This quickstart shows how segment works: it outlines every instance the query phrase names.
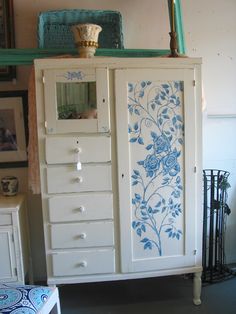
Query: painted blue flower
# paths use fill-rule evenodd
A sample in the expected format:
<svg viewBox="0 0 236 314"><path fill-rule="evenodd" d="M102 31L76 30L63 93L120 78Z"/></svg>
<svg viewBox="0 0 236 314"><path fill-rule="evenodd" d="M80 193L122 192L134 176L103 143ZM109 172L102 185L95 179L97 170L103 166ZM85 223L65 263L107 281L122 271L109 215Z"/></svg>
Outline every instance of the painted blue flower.
<svg viewBox="0 0 236 314"><path fill-rule="evenodd" d="M143 165L146 171L147 175L147 177L153 177L153 176L155 173L160 167L160 159L158 159L156 155L147 155L146 159L144 161L144 165Z"/></svg>
<svg viewBox="0 0 236 314"><path fill-rule="evenodd" d="M164 135L160 135L162 136L158 136L155 140L154 138L154 149L157 154L161 154L160 153L168 151L170 148L170 144L168 139Z"/></svg>
<svg viewBox="0 0 236 314"><path fill-rule="evenodd" d="M133 91L133 87L134 88L132 83L128 83L128 91L131 92Z"/></svg>
<svg viewBox="0 0 236 314"><path fill-rule="evenodd" d="M177 159L180 155L180 152L177 152L176 148L175 150L167 155L162 159L164 173L163 171L164 176L165 174L169 174L171 176L176 176L179 171L180 173L180 166L177 160Z"/></svg>

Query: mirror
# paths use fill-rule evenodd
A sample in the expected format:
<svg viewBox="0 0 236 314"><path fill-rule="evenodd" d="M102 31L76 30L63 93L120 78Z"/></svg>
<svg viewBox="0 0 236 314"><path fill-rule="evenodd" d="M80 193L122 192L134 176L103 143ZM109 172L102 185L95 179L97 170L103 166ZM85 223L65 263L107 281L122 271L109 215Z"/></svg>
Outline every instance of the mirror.
<svg viewBox="0 0 236 314"><path fill-rule="evenodd" d="M66 83L56 82L57 104L57 119L61 120L74 119L97 119L97 111L96 88L96 82L84 82Z"/></svg>

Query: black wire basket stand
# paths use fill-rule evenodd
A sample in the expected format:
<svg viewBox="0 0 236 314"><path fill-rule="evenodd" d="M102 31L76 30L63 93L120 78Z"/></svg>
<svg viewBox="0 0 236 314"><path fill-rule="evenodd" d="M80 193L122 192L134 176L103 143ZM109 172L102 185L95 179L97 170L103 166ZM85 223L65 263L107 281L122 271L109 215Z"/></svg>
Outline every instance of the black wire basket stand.
<svg viewBox="0 0 236 314"><path fill-rule="evenodd" d="M203 265L202 281L207 283L211 283L222 280L229 276L230 272L226 265L225 250L225 237L227 216L230 214L230 210L227 204L227 196L228 198L227 190L230 186L228 182L229 173L228 171L212 169L205 169L203 172L203 188L204 192L203 207L203 251L202 255Z"/></svg>

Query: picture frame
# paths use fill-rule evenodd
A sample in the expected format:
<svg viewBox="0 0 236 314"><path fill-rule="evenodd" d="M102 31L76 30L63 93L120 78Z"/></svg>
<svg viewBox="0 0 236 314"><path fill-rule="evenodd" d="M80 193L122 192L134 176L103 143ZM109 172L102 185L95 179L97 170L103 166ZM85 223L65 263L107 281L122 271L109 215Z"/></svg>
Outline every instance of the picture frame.
<svg viewBox="0 0 236 314"><path fill-rule="evenodd" d="M28 111L28 93L25 89L21 91L4 91L0 92L0 168L11 168L26 167L28 166L27 155L28 133L28 125L27 121Z"/></svg>
<svg viewBox="0 0 236 314"><path fill-rule="evenodd" d="M13 0L0 0L0 49L6 49L13 48L15 47L14 36L14 28L13 7ZM14 66L4 65L0 65L0 81L10 81L16 78L16 67Z"/></svg>

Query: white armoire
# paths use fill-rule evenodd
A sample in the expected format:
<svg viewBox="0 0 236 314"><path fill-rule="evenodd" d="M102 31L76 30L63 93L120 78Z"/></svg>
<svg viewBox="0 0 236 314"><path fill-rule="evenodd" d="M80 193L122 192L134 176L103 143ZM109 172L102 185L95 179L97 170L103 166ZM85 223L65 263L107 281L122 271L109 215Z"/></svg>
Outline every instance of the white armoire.
<svg viewBox="0 0 236 314"><path fill-rule="evenodd" d="M194 273L194 304L200 304L201 268L202 209L201 126L201 60L188 58L116 58L96 57L91 59L82 59L76 58L35 60L38 134L42 201L48 284L63 284L151 277L190 273Z"/></svg>

